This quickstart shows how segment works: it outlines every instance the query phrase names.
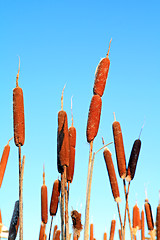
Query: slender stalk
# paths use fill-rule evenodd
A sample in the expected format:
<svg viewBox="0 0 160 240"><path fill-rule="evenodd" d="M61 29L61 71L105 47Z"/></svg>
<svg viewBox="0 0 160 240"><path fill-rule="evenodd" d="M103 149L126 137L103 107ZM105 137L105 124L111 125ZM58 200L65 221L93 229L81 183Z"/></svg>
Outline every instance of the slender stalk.
<svg viewBox="0 0 160 240"><path fill-rule="evenodd" d="M69 195L70 185L70 181L68 181L68 202L69 200Z"/></svg>
<svg viewBox="0 0 160 240"><path fill-rule="evenodd" d="M48 239L50 240L51 233L53 220L53 216L52 215L51 221L49 234L49 238Z"/></svg>
<svg viewBox="0 0 160 240"><path fill-rule="evenodd" d="M128 198L130 185L130 181L128 184L128 189L126 193L126 187L125 180L123 180L124 186L125 195L126 201L125 211L124 222L123 240L125 240L125 233L126 219L126 210L128 213L129 226L130 228L131 240L133 240L132 228L131 223L130 215L129 210Z"/></svg>
<svg viewBox="0 0 160 240"><path fill-rule="evenodd" d="M118 202L117 205L119 217L121 228L121 236L123 233L123 226L121 216L119 204Z"/></svg>
<svg viewBox="0 0 160 240"><path fill-rule="evenodd" d="M64 173L65 172L61 173L61 240L64 240Z"/></svg>
<svg viewBox="0 0 160 240"><path fill-rule="evenodd" d="M20 144L18 148L19 154L19 220L20 230L19 239L22 240L23 240L23 207L22 203L23 205L22 200L23 202L22 195L22 189L21 182L22 184L21 179L21 146Z"/></svg>
<svg viewBox="0 0 160 240"><path fill-rule="evenodd" d="M86 195L87 197L88 188L90 173L91 164L93 149L93 141L90 142L89 156L88 170L87 179L87 184L86 191Z"/></svg>
<svg viewBox="0 0 160 240"><path fill-rule="evenodd" d="M64 178L65 192L65 227L66 233L65 231L66 235L66 240L69 240L69 229L68 214L68 198L67 185L66 170L66 166L64 166Z"/></svg>
<svg viewBox="0 0 160 240"><path fill-rule="evenodd" d="M93 168L95 156L95 152L93 155L93 157L91 163L89 178L88 185L88 189L86 199L86 203L85 218L84 234L84 240L88 240L89 238L89 210L90 202L91 186L92 180Z"/></svg>

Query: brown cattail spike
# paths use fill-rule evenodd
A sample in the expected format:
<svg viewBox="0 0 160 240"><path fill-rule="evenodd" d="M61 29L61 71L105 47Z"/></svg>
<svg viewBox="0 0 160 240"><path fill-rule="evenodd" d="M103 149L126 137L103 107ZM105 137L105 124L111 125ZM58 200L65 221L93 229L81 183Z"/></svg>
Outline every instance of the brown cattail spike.
<svg viewBox="0 0 160 240"><path fill-rule="evenodd" d="M56 224L54 227L53 236L53 240L55 239L55 235L58 228L58 226Z"/></svg>
<svg viewBox="0 0 160 240"><path fill-rule="evenodd" d="M112 192L114 199L117 203L121 201L119 191L118 184L116 176L114 167L112 159L111 153L108 148L105 148L103 153L107 169L109 178L110 179L110 183L112 191Z"/></svg>
<svg viewBox="0 0 160 240"><path fill-rule="evenodd" d="M102 101L100 96L98 95L94 95L91 100L89 111L87 125L87 132L86 130L87 137L87 141L90 142L95 138L98 132L100 120L101 113Z"/></svg>
<svg viewBox="0 0 160 240"><path fill-rule="evenodd" d="M133 234L136 235L137 229L138 231L141 227L140 216L140 212L137 204L137 202L133 208Z"/></svg>
<svg viewBox="0 0 160 240"><path fill-rule="evenodd" d="M110 63L109 56L110 47L111 41L110 41L109 45L108 52L105 58L102 59L99 63L96 69L95 75L95 79L94 83L93 92L95 95L99 95L101 98L104 92L107 79L109 70Z"/></svg>
<svg viewBox="0 0 160 240"><path fill-rule="evenodd" d="M9 230L9 234L8 239L16 239L17 234L19 225L19 201L18 199L15 203L14 209L12 217L10 224Z"/></svg>
<svg viewBox="0 0 160 240"><path fill-rule="evenodd" d="M47 186L45 184L45 176L44 167L43 170L43 184L41 188L41 219L44 224L47 224L48 218L48 199L47 190Z"/></svg>
<svg viewBox="0 0 160 240"><path fill-rule="evenodd" d="M115 228L116 224L116 220L112 220L111 223L110 233L110 237L109 240L113 240L114 238Z"/></svg>
<svg viewBox="0 0 160 240"><path fill-rule="evenodd" d="M81 214L79 213L75 210L74 209L71 213L72 222L73 224L73 228L74 234L75 234L79 237L80 237L80 233L83 228L83 225L81 223Z"/></svg>
<svg viewBox="0 0 160 240"><path fill-rule="evenodd" d="M159 192L159 204L157 208L156 215L156 232L157 240L160 240L160 190Z"/></svg>
<svg viewBox="0 0 160 240"><path fill-rule="evenodd" d="M58 171L60 170L59 167L60 166L63 170L63 167L64 165L69 166L69 143L68 126L67 113L65 111L61 110L58 114L58 122L57 145L57 159Z"/></svg>
<svg viewBox="0 0 160 240"><path fill-rule="evenodd" d="M124 179L126 176L126 165L125 154L123 140L121 128L120 123L118 121L114 121L112 125L114 140L116 154L118 169L119 174L122 179Z"/></svg>
<svg viewBox="0 0 160 240"><path fill-rule="evenodd" d="M152 231L154 228L154 224L152 214L151 206L147 199L145 201L145 208L146 218L147 222L148 230Z"/></svg>
<svg viewBox="0 0 160 240"><path fill-rule="evenodd" d="M90 225L90 240L93 240L94 239L94 235L93 231L94 227L92 222Z"/></svg>
<svg viewBox="0 0 160 240"><path fill-rule="evenodd" d="M60 193L60 189L61 185L59 180L58 179L56 180L55 181L53 185L51 200L50 205L50 214L51 216L55 216L57 212L59 199Z"/></svg>
<svg viewBox="0 0 160 240"><path fill-rule="evenodd" d="M126 179L128 182L132 180L133 180L135 173L138 159L140 151L141 145L141 141L142 140L139 139L135 140L135 141L133 145L130 157L127 171L127 175Z"/></svg>
<svg viewBox="0 0 160 240"><path fill-rule="evenodd" d="M104 231L103 240L107 240L107 233L105 232Z"/></svg>
<svg viewBox="0 0 160 240"><path fill-rule="evenodd" d="M61 231L60 230L56 230L55 236L54 240L60 240L60 235Z"/></svg>
<svg viewBox="0 0 160 240"><path fill-rule="evenodd" d="M15 144L17 147L22 146L24 145L25 137L25 126L24 111L24 107L23 92L22 87L21 89L18 85L18 81L20 68L20 60L19 62L19 68L18 73L16 79L16 88L13 89L13 114L14 132L14 138Z"/></svg>
<svg viewBox="0 0 160 240"><path fill-rule="evenodd" d="M44 240L45 230L45 225L42 221L41 223L39 236L39 240Z"/></svg>
<svg viewBox="0 0 160 240"><path fill-rule="evenodd" d="M4 148L3 153L1 158L0 167L0 189L2 184L4 176L4 175L6 168L9 156L10 150L9 142L13 139L11 138L8 142L8 143Z"/></svg>
<svg viewBox="0 0 160 240"><path fill-rule="evenodd" d="M122 236L121 229L118 230L119 236L119 240L122 240Z"/></svg>
<svg viewBox="0 0 160 240"><path fill-rule="evenodd" d="M76 128L73 126L71 126L68 131L69 135L69 166L67 168L67 180L68 182L72 182L74 174L75 158L75 154L76 138Z"/></svg>

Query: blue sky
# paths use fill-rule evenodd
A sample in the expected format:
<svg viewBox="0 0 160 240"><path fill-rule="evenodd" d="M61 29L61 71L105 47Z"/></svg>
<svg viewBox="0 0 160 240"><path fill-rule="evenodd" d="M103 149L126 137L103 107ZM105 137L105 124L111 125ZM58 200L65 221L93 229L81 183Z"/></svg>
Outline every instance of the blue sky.
<svg viewBox="0 0 160 240"><path fill-rule="evenodd" d="M70 191L69 211L76 209L82 213L82 224L84 224L86 183L89 151L89 146L86 140L86 128L88 113L93 87L95 70L101 58L105 57L111 37L112 39L110 54L110 68L105 91L102 100L102 110L99 131L94 143L94 152L103 146L100 138L104 137L106 143L113 141L112 124L114 119L113 111L121 125L123 135L126 158L127 164L134 140L138 138L141 127L145 120L145 125L141 135L142 146L134 179L131 183L129 198L130 211L132 216L132 209L136 201L141 210L145 199L145 187L147 188L148 198L151 204L155 221L158 202L159 180L159 131L158 124L160 117L159 103L160 77L159 65L160 47L160 33L159 29L160 21L160 6L159 1L67 1L4 1L0 0L0 27L1 31L0 44L0 73L1 83L0 106L1 110L0 139L0 147L1 155L5 145L13 135L13 118L12 95L18 69L18 56L20 56L21 62L19 85L23 89L24 95L26 134L25 144L22 149L22 154L26 156L26 160L24 172L24 239L38 239L41 219L40 192L42 181L43 162L45 163L46 175L46 184L48 188L48 200L50 205L50 200L53 182L59 177L57 169L57 115L60 108L61 91L66 83L64 95L64 109L68 115L68 124L71 125L71 99L73 95L73 105L74 125L77 130L77 136L75 174ZM118 239L119 222L116 204L113 199L103 156L103 150L96 155L93 176L90 209L90 222L94 223L95 239L102 239L105 229L109 235L111 221L115 215L117 221L115 239ZM15 201L18 199L18 150L12 139L10 155L0 193L0 205L3 223L9 227ZM115 166L122 201L120 206L123 217L125 201L122 181L118 175L115 154L114 145L109 146ZM52 222L60 227L60 212ZM49 230L50 218L48 219L47 234ZM129 239L129 227L126 233ZM80 238L83 239L83 231ZM148 231L146 226L146 236Z"/></svg>

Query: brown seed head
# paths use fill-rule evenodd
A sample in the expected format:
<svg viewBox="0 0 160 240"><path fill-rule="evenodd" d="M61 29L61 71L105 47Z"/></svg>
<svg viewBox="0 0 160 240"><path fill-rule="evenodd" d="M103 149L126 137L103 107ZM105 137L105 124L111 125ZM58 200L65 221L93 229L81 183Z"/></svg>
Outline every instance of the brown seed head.
<svg viewBox="0 0 160 240"><path fill-rule="evenodd" d="M108 148L105 148L103 153L107 169L109 178L112 191L113 196L115 201L118 202L120 202L121 201L119 191L118 184L115 171L112 159L111 153Z"/></svg>
<svg viewBox="0 0 160 240"><path fill-rule="evenodd" d="M100 96L98 95L94 95L91 100L89 111L88 117L87 128L86 135L87 133L87 141L90 142L95 138L98 132L100 120L101 112L102 101Z"/></svg>
<svg viewBox="0 0 160 240"><path fill-rule="evenodd" d="M123 180L126 176L126 165L125 154L123 140L121 128L120 123L118 121L114 121L112 125L114 140L115 149L116 153L117 162L119 175Z"/></svg>

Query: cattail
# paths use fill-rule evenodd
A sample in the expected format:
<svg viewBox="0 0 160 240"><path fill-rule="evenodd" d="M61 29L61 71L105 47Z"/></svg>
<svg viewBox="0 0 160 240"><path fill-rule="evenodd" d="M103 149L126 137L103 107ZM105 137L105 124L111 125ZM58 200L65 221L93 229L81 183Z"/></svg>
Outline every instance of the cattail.
<svg viewBox="0 0 160 240"><path fill-rule="evenodd" d="M90 142L95 138L98 132L100 120L101 112L102 101L100 96L98 95L94 95L91 100L89 111L88 117L87 128L86 135L87 133L87 141Z"/></svg>
<svg viewBox="0 0 160 240"><path fill-rule="evenodd" d="M18 199L15 203L14 209L12 217L10 224L9 231L8 240L15 240L17 235L19 224L19 201Z"/></svg>
<svg viewBox="0 0 160 240"><path fill-rule="evenodd" d="M94 94L96 94L100 96L101 98L104 92L105 87L108 75L109 68L110 64L109 55L110 47L110 43L109 46L108 52L105 58L102 59L98 65L95 73L95 78L93 90ZM111 44L111 40L112 40L111 38L110 42Z"/></svg>
<svg viewBox="0 0 160 240"><path fill-rule="evenodd" d="M118 230L119 236L119 240L122 240L122 236L121 229Z"/></svg>
<svg viewBox="0 0 160 240"><path fill-rule="evenodd" d="M142 140L139 139L135 140L135 141L133 145L130 157L127 171L127 175L126 179L128 182L132 180L134 177L136 169L138 159L141 146L141 141Z"/></svg>
<svg viewBox="0 0 160 240"><path fill-rule="evenodd" d="M25 139L25 126L24 109L23 91L18 85L18 81L20 68L20 60L19 63L19 68L18 73L16 79L16 88L13 89L13 116L14 134L14 140L16 147L23 146Z"/></svg>
<svg viewBox="0 0 160 240"><path fill-rule="evenodd" d="M113 240L114 238L115 228L116 224L116 220L112 220L111 223L110 233L110 237L109 240Z"/></svg>
<svg viewBox="0 0 160 240"><path fill-rule="evenodd" d="M61 185L59 180L58 179L56 180L55 181L53 185L51 200L50 205L50 214L51 216L55 216L57 212L59 199L60 193L60 189Z"/></svg>
<svg viewBox="0 0 160 240"><path fill-rule="evenodd" d="M45 234L45 225L42 221L41 223L39 236L39 240L44 240Z"/></svg>
<svg viewBox="0 0 160 240"><path fill-rule="evenodd" d="M53 240L55 240L55 236L58 226L56 224L54 227L53 236Z"/></svg>
<svg viewBox="0 0 160 240"><path fill-rule="evenodd" d="M93 224L94 223L90 224L90 240L93 240L94 239L93 228L94 227Z"/></svg>
<svg viewBox="0 0 160 240"><path fill-rule="evenodd" d="M152 214L151 206L149 202L148 203L148 199L146 199L145 202L145 208L146 218L147 222L148 230L152 231L154 228L154 224Z"/></svg>
<svg viewBox="0 0 160 240"><path fill-rule="evenodd" d="M65 166L69 166L69 143L68 128L67 113L64 111L62 110L58 112L58 126L57 143L57 161L58 165L59 165L63 168L64 164ZM58 167L58 171L60 170Z"/></svg>
<svg viewBox="0 0 160 240"><path fill-rule="evenodd" d="M145 220L144 211L142 208L141 215L141 240L145 240Z"/></svg>
<svg viewBox="0 0 160 240"><path fill-rule="evenodd" d="M110 185L111 185L112 192L114 199L117 203L121 201L119 191L118 184L116 176L114 167L110 150L107 148L105 148L103 153L106 165L107 168L110 181Z"/></svg>
<svg viewBox="0 0 160 240"><path fill-rule="evenodd" d="M103 240L107 240L107 233L105 232L104 231Z"/></svg>
<svg viewBox="0 0 160 240"><path fill-rule="evenodd" d="M6 168L6 166L7 164L10 151L9 141L13 138L11 138L8 142L8 143L4 148L0 164L0 189L1 187L4 175Z"/></svg>
<svg viewBox="0 0 160 240"><path fill-rule="evenodd" d="M60 230L56 230L55 236L54 240L60 240L60 235L61 231Z"/></svg>
<svg viewBox="0 0 160 240"><path fill-rule="evenodd" d="M115 120L112 125L114 140L116 154L118 169L119 174L122 179L124 179L126 176L126 165L125 154L123 140L122 134L121 127L119 122Z"/></svg>
<svg viewBox="0 0 160 240"><path fill-rule="evenodd" d="M47 224L48 218L48 201L47 190L47 186L45 184L45 176L44 167L43 169L43 184L41 188L41 218L43 223L46 224Z"/></svg>
<svg viewBox="0 0 160 240"><path fill-rule="evenodd" d="M141 227L140 214L140 213L137 203L136 203L134 207L133 208L133 234L136 235L137 229L138 231Z"/></svg>
<svg viewBox="0 0 160 240"><path fill-rule="evenodd" d="M78 239L80 236L80 232L82 231L83 227L83 225L81 223L81 214L77 212L79 211L74 210L71 212L71 216L73 225L73 232L76 236L77 234Z"/></svg>
<svg viewBox="0 0 160 240"><path fill-rule="evenodd" d="M76 138L76 128L73 126L71 126L68 131L69 133L69 166L67 168L67 180L68 182L72 182L74 174L75 158L75 154Z"/></svg>
<svg viewBox="0 0 160 240"><path fill-rule="evenodd" d="M160 240L160 198L159 200L159 204L157 208L156 217L156 232L157 240Z"/></svg>

